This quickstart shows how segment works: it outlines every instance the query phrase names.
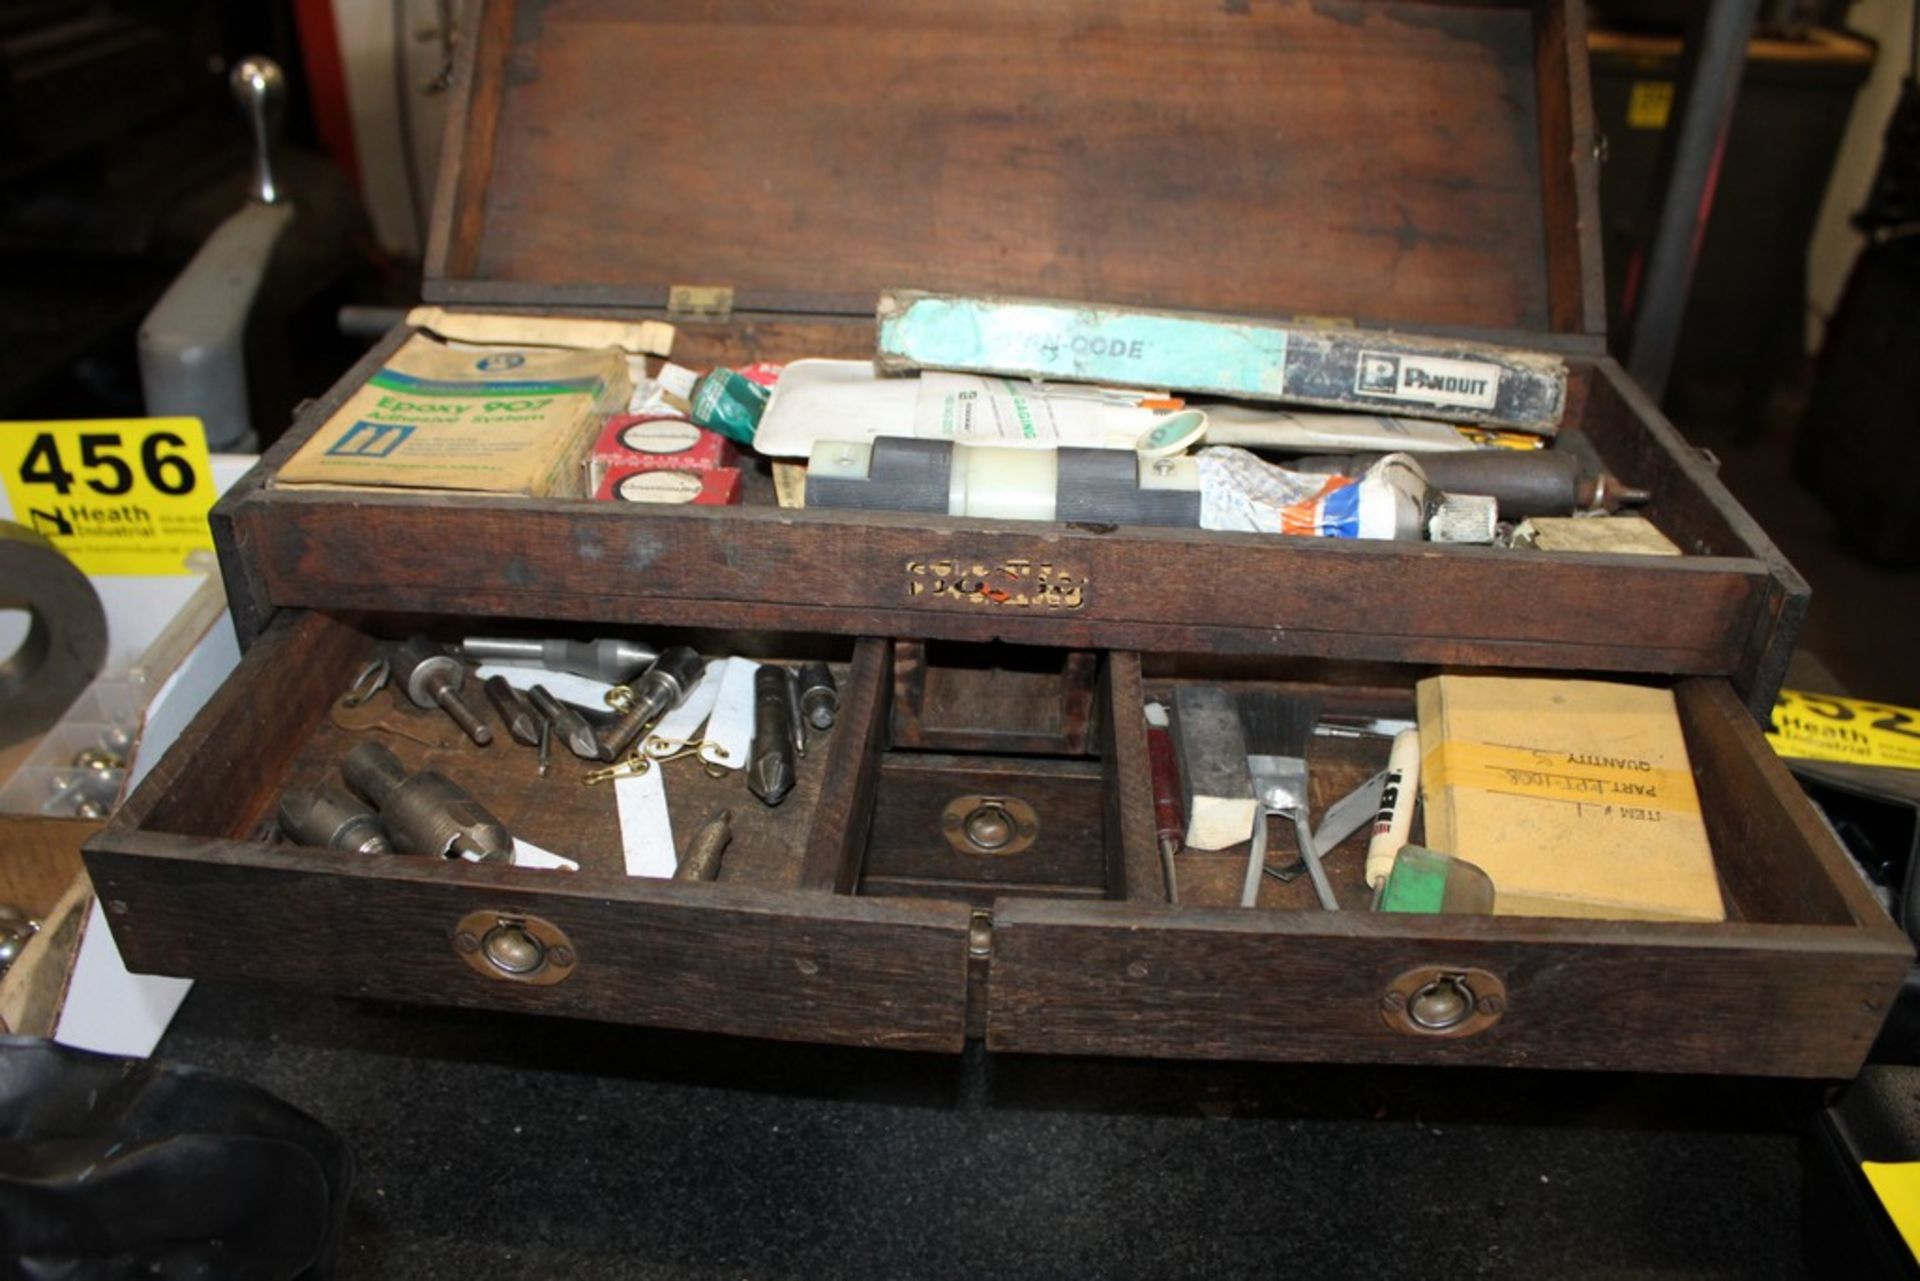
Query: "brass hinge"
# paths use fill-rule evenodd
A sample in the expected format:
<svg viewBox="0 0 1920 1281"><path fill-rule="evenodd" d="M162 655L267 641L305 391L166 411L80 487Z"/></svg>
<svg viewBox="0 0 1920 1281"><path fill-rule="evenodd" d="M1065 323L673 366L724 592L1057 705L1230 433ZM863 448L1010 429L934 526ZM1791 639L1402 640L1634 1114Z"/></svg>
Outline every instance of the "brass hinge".
<svg viewBox="0 0 1920 1281"><path fill-rule="evenodd" d="M735 290L730 286L688 285L673 285L669 287L668 318L676 322L723 323L731 319Z"/></svg>

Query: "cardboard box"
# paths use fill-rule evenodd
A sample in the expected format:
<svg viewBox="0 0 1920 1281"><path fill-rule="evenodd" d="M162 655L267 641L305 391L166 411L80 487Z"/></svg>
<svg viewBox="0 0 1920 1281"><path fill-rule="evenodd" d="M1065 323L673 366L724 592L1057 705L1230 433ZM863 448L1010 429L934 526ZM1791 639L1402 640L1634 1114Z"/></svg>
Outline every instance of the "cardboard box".
<svg viewBox="0 0 1920 1281"><path fill-rule="evenodd" d="M1725 912L1674 697L1666 690L1596 681L1443 676L1418 683L1426 845L1475 862L1494 879L1496 914L1593 918L1723 920Z"/></svg>
<svg viewBox="0 0 1920 1281"><path fill-rule="evenodd" d="M452 348L417 333L302 446L279 472L275 484L286 486L395 488L574 498L587 492L578 462L605 416L626 405L633 384L625 357L615 349L583 351L499 348Z"/></svg>

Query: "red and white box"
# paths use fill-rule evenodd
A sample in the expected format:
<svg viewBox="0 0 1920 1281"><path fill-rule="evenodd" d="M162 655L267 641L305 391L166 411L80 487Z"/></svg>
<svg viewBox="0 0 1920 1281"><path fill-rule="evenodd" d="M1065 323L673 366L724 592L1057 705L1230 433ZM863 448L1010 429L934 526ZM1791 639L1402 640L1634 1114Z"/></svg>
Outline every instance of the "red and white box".
<svg viewBox="0 0 1920 1281"><path fill-rule="evenodd" d="M609 466L594 493L596 500L665 505L736 505L741 499L741 473L737 468L723 467L706 470L693 470L622 465Z"/></svg>
<svg viewBox="0 0 1920 1281"><path fill-rule="evenodd" d="M698 427L682 417L656 414L623 414L611 416L599 435L588 459L590 489L597 493L610 469L617 468L699 472L736 467L741 456L736 445L721 435Z"/></svg>

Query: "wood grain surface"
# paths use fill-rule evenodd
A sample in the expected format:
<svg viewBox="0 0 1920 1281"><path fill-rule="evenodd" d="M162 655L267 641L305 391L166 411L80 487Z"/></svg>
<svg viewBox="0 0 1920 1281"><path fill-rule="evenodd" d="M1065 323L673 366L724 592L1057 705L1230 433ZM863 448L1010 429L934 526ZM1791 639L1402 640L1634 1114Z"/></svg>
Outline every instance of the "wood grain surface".
<svg viewBox="0 0 1920 1281"><path fill-rule="evenodd" d="M452 869L405 858L363 860L349 867L324 852L140 832L118 832L89 848L89 868L122 954L136 972L260 980L362 997L539 1013L775 1038L922 1050L958 1051L963 1043L968 911L956 904L878 902L812 892L766 890L734 885L595 878L488 865ZM451 946L455 923L474 909L538 915L562 929L579 957L574 973L555 985L535 986L488 978L473 971Z"/></svg>
<svg viewBox="0 0 1920 1281"><path fill-rule="evenodd" d="M1156 0L1030 6L1011 0L874 7L845 0L813 0L776 11L728 0L693 5L644 0L489 0L456 84L448 153L460 176L442 178L427 278L430 298L469 284L501 301L504 286L533 287L543 301L658 307L671 283L731 284L741 310L867 312L880 288L903 285L1128 303L1543 331L1583 329L1598 262L1591 239L1545 226L1578 202L1568 188L1595 188L1589 144L1562 100L1577 86L1557 53L1566 41L1560 3L1479 5L1348 0L1197 8Z"/></svg>
<svg viewBox="0 0 1920 1281"><path fill-rule="evenodd" d="M716 883L679 885L626 877L612 790L580 782L587 767L556 744L552 774L539 778L533 752L498 735L490 748L473 747L441 712L402 706L385 691L387 719L441 747L381 730L343 731L326 714L376 641L352 621L314 612L278 618L87 851L89 873L123 906L108 917L132 965L153 973L272 978L340 991L804 1039L957 1049L964 1031L966 910L928 903L886 907L800 888L809 850L832 845L832 834L812 835L829 763L865 751L853 738L879 731L872 703L813 740L792 792L776 810L752 798L738 772L711 779L694 761L664 764L675 834L683 840L720 805L733 809L733 834ZM339 786L338 763L352 744L376 737L411 769L435 769L466 789L522 838L582 863L579 873L474 865L409 856L362 857L254 840L285 787ZM584 959L579 973L553 987L531 987L478 977L450 949L453 922L475 908L539 912L569 932ZM874 641L858 651L861 681L843 664L835 672L851 689L882 689L885 647ZM327 935L343 928L361 937L327 958ZM835 833L848 830L843 809L822 816Z"/></svg>
<svg viewBox="0 0 1920 1281"><path fill-rule="evenodd" d="M987 1044L996 1051L1309 1061L1456 1064L1846 1078L1856 1073L1908 968L1910 951L1897 931L1842 927L1573 922L1217 909L1144 909L1122 904L1007 900L996 908ZM1508 992L1504 1016L1479 1035L1450 1040L1396 1030L1381 1017L1380 998L1398 974L1421 965L1480 968L1501 976Z"/></svg>

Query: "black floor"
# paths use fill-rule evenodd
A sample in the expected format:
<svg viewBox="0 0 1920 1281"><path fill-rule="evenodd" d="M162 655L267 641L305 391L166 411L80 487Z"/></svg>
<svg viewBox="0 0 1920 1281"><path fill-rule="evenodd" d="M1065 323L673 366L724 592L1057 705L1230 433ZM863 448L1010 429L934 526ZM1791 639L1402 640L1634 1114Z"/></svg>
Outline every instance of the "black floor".
<svg viewBox="0 0 1920 1281"><path fill-rule="evenodd" d="M786 1046L475 1013L392 1007L202 983L161 1045L160 1055L253 1079L338 1129L360 1162L345 1250L347 1276L919 1277L1272 1275L1749 1278L1803 1275L1798 1130L1815 1098L1808 1088L1767 1082L1516 1073L1149 1064L969 1057L952 1060ZM1826 513L1793 485L1780 432L1753 445L1719 447L1728 481L1814 584L1816 604L1795 681L1920 705L1910 639L1920 618L1916 577L1865 567L1835 543Z"/></svg>
<svg viewBox="0 0 1920 1281"><path fill-rule="evenodd" d="M345 1276L795 1277L1230 1276L1799 1277L1797 1122L1812 1098L1807 1088L1769 1083L1531 1073L1190 1065L970 1056L958 1060L800 1047L468 1012L428 1011L203 983L188 1000L161 1053L254 1080L334 1126L361 1165L346 1234Z"/></svg>

